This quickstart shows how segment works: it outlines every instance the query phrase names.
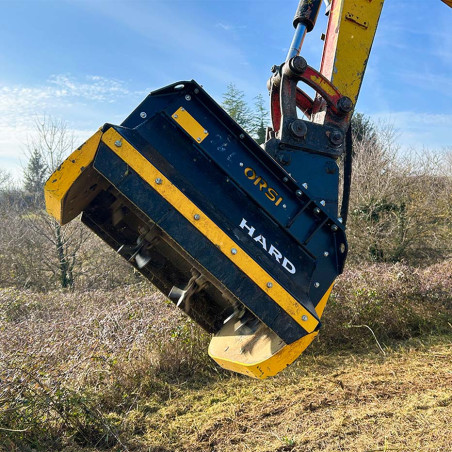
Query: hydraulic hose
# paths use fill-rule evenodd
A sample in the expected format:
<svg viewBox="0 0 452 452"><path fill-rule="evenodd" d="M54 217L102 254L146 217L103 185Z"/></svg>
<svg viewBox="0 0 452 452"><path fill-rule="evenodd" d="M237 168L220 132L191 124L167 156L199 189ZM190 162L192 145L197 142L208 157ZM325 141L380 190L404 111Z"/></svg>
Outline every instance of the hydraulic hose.
<svg viewBox="0 0 452 452"><path fill-rule="evenodd" d="M342 201L340 213L344 227L346 227L348 216L349 205L350 197L350 193L352 174L353 145L352 134L352 128L350 123L347 131L345 139L345 143L344 170L343 186Z"/></svg>

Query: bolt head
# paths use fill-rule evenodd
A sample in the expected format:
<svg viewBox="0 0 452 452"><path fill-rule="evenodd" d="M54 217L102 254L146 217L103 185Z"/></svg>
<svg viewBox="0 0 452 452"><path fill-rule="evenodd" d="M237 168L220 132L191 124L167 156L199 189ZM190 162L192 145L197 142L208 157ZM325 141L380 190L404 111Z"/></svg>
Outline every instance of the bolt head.
<svg viewBox="0 0 452 452"><path fill-rule="evenodd" d="M313 209L315 210L313 210L315 214L319 214L320 213L320 209L317 207L315 208Z"/></svg>
<svg viewBox="0 0 452 452"><path fill-rule="evenodd" d="M288 182L288 178L287 177L283 177L283 182Z"/></svg>
<svg viewBox="0 0 452 452"><path fill-rule="evenodd" d="M321 200L320 203L323 207L324 206L326 205L326 202L323 200Z"/></svg>
<svg viewBox="0 0 452 452"><path fill-rule="evenodd" d="M335 145L339 145L342 144L343 140L343 134L342 132L338 130L333 130L329 135L329 139L331 143Z"/></svg>
<svg viewBox="0 0 452 452"><path fill-rule="evenodd" d="M303 315L302 317L302 321L307 321L308 320L308 316L307 315Z"/></svg>
<svg viewBox="0 0 452 452"><path fill-rule="evenodd" d="M185 96L185 100L190 101L191 100L191 96L188 94L186 95Z"/></svg>
<svg viewBox="0 0 452 452"><path fill-rule="evenodd" d="M308 66L306 61L303 57L299 56L294 56L289 62L289 66L291 70L298 74L302 74L307 68Z"/></svg>
<svg viewBox="0 0 452 452"><path fill-rule="evenodd" d="M296 190L296 193L295 191L296 196L301 196L302 195L302 191L300 190Z"/></svg>
<svg viewBox="0 0 452 452"><path fill-rule="evenodd" d="M244 165L241 161L239 164L240 167L243 167Z"/></svg>
<svg viewBox="0 0 452 452"><path fill-rule="evenodd" d="M201 142L201 137L197 137L197 141L200 142Z"/></svg>
<svg viewBox="0 0 452 452"><path fill-rule="evenodd" d="M352 100L348 97L344 96L345 97L340 98L337 105L338 109L343 113L349 113L353 108L353 104Z"/></svg>
<svg viewBox="0 0 452 452"><path fill-rule="evenodd" d="M207 136L208 132L207 130L206 130L204 130L204 134L206 134Z"/></svg>
<svg viewBox="0 0 452 452"><path fill-rule="evenodd" d="M198 94L199 93L199 89L197 88L195 88L194 91L195 94Z"/></svg>
<svg viewBox="0 0 452 452"><path fill-rule="evenodd" d="M200 215L199 214L195 214L194 217L195 220L199 220L200 219Z"/></svg>
<svg viewBox="0 0 452 452"><path fill-rule="evenodd" d="M308 184L307 183L303 183L302 186L303 188L308 189Z"/></svg>
<svg viewBox="0 0 452 452"><path fill-rule="evenodd" d="M239 137L240 139L244 139L245 137L245 135L244 134L240 134Z"/></svg>
<svg viewBox="0 0 452 452"><path fill-rule="evenodd" d="M298 138L303 138L306 136L307 132L307 127L304 121L300 119L295 119L290 125L290 130L293 135Z"/></svg>
<svg viewBox="0 0 452 452"><path fill-rule="evenodd" d="M143 112L140 113L140 117L144 119L147 117L147 113L143 111Z"/></svg>
<svg viewBox="0 0 452 452"><path fill-rule="evenodd" d="M114 144L115 144L116 147L121 147L122 145L122 144L121 140L116 140Z"/></svg>
<svg viewBox="0 0 452 452"><path fill-rule="evenodd" d="M329 256L329 252L328 251L324 251L323 255L325 256L323 257L328 257Z"/></svg>
<svg viewBox="0 0 452 452"><path fill-rule="evenodd" d="M334 224L331 226L331 230L336 231L338 230L338 226Z"/></svg>
<svg viewBox="0 0 452 452"><path fill-rule="evenodd" d="M273 283L272 282L268 282L267 285L268 288L272 288L273 287Z"/></svg>
<svg viewBox="0 0 452 452"><path fill-rule="evenodd" d="M318 288L320 286L319 282L315 282L314 285L315 288Z"/></svg>
<svg viewBox="0 0 452 452"><path fill-rule="evenodd" d="M231 249L231 254L236 255L237 254L237 250L234 248Z"/></svg>
<svg viewBox="0 0 452 452"><path fill-rule="evenodd" d="M340 217L339 216L338 221L341 223L343 223L343 219Z"/></svg>
<svg viewBox="0 0 452 452"><path fill-rule="evenodd" d="M161 178L156 178L155 181L155 183L159 185L163 183L161 182L163 182Z"/></svg>

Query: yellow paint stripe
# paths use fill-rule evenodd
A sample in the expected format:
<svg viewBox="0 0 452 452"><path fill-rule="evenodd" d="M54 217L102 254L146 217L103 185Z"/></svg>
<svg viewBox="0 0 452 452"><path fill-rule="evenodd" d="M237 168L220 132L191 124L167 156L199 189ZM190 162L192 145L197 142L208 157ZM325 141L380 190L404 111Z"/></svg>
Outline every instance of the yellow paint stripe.
<svg viewBox="0 0 452 452"><path fill-rule="evenodd" d="M55 171L46 182L44 189L47 212L62 224L63 218L63 210L64 200L69 190L83 171L91 164L94 159L102 134L103 133L99 130L81 146L70 155Z"/></svg>
<svg viewBox="0 0 452 452"><path fill-rule="evenodd" d="M200 143L208 136L208 132L184 107L180 107L172 116L176 123L178 123L196 142Z"/></svg>
<svg viewBox="0 0 452 452"><path fill-rule="evenodd" d="M334 282L325 293L322 298L319 302L315 308L317 314L319 318L323 315L323 310L324 312L325 307L330 295L334 285Z"/></svg>
<svg viewBox="0 0 452 452"><path fill-rule="evenodd" d="M175 208L241 270L252 280L308 333L314 331L319 322L292 296L229 237L189 199L114 129L110 128L102 137L102 141L135 171L143 179ZM121 146L114 145L116 141L121 141ZM231 249L236 249L236 254L232 254ZM272 287L266 286L270 282ZM302 319L304 315L306 320Z"/></svg>

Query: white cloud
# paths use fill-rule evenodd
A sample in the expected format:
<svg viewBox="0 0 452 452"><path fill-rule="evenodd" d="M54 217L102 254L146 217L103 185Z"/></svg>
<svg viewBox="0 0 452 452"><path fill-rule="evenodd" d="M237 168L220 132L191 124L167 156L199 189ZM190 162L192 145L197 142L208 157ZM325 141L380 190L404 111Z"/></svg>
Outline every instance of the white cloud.
<svg viewBox="0 0 452 452"><path fill-rule="evenodd" d="M245 25L229 24L218 22L216 25L217 28L220 28L226 31L244 30L244 29L248 28Z"/></svg>
<svg viewBox="0 0 452 452"><path fill-rule="evenodd" d="M232 29L232 26L228 24L224 24L220 22L221 23L217 23L216 26L217 28L221 28L226 31L228 31Z"/></svg>
<svg viewBox="0 0 452 452"><path fill-rule="evenodd" d="M66 74L52 75L45 84L30 87L22 86L8 86L0 88L0 127L29 123L29 118L52 110L72 107L77 102L84 101L92 103L96 102L103 103L114 103L128 96L144 96L144 91L131 91L125 86L124 82L94 75L87 76L81 79Z"/></svg>
<svg viewBox="0 0 452 452"><path fill-rule="evenodd" d="M89 99L96 101L113 103L119 97L126 96L131 94L130 90L125 86L124 82L99 76L93 75L86 76L84 81L77 80L70 76L60 74L50 76L49 82L57 95L62 97L71 96Z"/></svg>
<svg viewBox="0 0 452 452"><path fill-rule="evenodd" d="M97 75L89 75L82 78L77 78L67 74L57 74L50 76L46 83L30 87L20 85L0 87L0 168L12 172L16 177L21 173L21 165L20 158L23 153L27 140L34 132L36 119L44 115L50 115L67 121L68 129L73 132L77 141L83 142L100 126L106 121L119 122L130 112L126 111L126 115L119 115L120 104L136 97L138 102L146 93L142 91L134 91L129 89L123 81L110 79ZM111 107L114 103L119 104L115 108Z"/></svg>

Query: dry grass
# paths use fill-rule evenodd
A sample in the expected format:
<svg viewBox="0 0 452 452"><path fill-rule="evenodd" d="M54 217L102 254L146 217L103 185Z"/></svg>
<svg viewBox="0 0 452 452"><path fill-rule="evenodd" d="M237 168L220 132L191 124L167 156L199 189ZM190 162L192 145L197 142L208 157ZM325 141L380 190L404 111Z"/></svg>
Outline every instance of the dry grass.
<svg viewBox="0 0 452 452"><path fill-rule="evenodd" d="M118 289L112 292L100 291L77 293L53 292L46 294L4 289L0 293L0 445L13 450L49 450L62 448L67 436L71 436L76 444L107 446L121 443L114 421L110 419L112 411L125 414L136 401L165 385L159 376L170 370L180 378L205 363L207 367L212 366L205 355L199 356L199 350L207 347L208 337L171 305L147 285Z"/></svg>
<svg viewBox="0 0 452 452"><path fill-rule="evenodd" d="M320 340L296 363L276 378L261 382L220 371L206 355L208 337L146 284L106 291L37 293L7 289L0 289L0 451L85 451L104 450L175 451L278 451L395 450L450 451L452 446L449 423L452 413L452 326L452 263L446 262L439 266L417 271L403 266L373 266L362 270L350 269L339 282L325 319L325 328ZM387 355L380 354L367 328L350 328L364 323L372 326ZM411 338L401 346L393 339Z"/></svg>

